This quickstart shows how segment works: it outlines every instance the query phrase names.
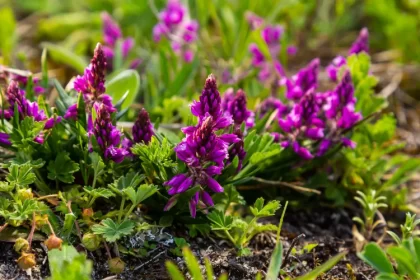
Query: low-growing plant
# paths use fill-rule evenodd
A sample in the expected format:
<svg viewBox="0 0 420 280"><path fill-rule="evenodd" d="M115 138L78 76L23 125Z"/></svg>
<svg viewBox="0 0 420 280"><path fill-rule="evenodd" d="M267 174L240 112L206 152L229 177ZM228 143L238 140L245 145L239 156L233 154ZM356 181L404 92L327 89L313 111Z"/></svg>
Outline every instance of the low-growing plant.
<svg viewBox="0 0 420 280"><path fill-rule="evenodd" d="M353 221L357 222L361 227L361 232L364 237L368 242L370 240L373 232L379 225L384 225L387 223L381 218L374 219L380 215L379 210L381 208L386 208L388 204L384 203L387 199L383 196L378 196L376 191L372 190L369 194L365 194L359 191L356 193L359 195L354 198L361 205L363 213L363 218L358 217L354 217Z"/></svg>
<svg viewBox="0 0 420 280"><path fill-rule="evenodd" d="M246 255L251 252L246 247L249 242L255 235L264 231L273 231L277 230L277 226L270 224L259 224L257 219L273 216L280 207L280 201L271 201L264 205L264 199L259 197L250 209L252 216L245 219L228 215L226 213L216 210L212 211L207 217L211 223L211 228L218 236L229 240L239 251L239 255Z"/></svg>
<svg viewBox="0 0 420 280"><path fill-rule="evenodd" d="M374 268L378 273L375 279L382 280L386 279L393 280L399 280L408 279L412 280L420 278L420 238L409 238L411 239L401 241L401 244L389 247L385 250L381 249L379 245L375 243L369 243L362 252L357 255L365 262ZM395 270L392 263L396 263L396 268Z"/></svg>
<svg viewBox="0 0 420 280"><path fill-rule="evenodd" d="M388 234L393 238L395 242L399 245L404 241L414 237L420 234L419 232L415 232L417 226L420 225L420 219L414 219L416 218L416 214L412 214L408 212L406 214L406 218L405 223L400 225L401 233L402 233L402 237L401 239L398 235L391 231L387 231Z"/></svg>

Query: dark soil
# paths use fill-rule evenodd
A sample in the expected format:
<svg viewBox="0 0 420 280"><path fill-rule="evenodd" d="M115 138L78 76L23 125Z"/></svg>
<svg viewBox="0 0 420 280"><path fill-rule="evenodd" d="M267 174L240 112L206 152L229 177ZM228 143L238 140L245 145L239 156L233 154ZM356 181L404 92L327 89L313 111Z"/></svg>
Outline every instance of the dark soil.
<svg viewBox="0 0 420 280"><path fill-rule="evenodd" d="M351 229L352 225L351 214L344 210L321 208L309 211L288 211L284 223L282 233L282 240L284 247L284 257L290 248L292 241L300 235L294 247L297 252L292 252L285 261L286 276L295 277L304 274L340 252L347 251L346 257L319 279L374 279L374 271L358 259L354 251ZM188 273L183 259L175 255L170 250L175 247L172 235L163 230L162 232L137 235L124 241L135 249L147 239L149 248L145 257L123 256L122 258L127 265L124 273L118 276L112 276L108 270L105 251L99 250L87 256L94 261L93 279L168 279L165 267L165 260L171 260L177 264L183 272ZM264 275L268 267L271 254L275 244L275 233L263 233L255 237L250 244L252 255L244 257L238 257L235 250L224 240L198 237L193 239L187 240L195 255L203 262L203 257L208 257L212 264L215 274L219 275L224 272L228 273L230 279L254 279L259 270ZM38 266L32 270L30 274L19 269L16 262L18 256L13 249L13 243L0 243L0 279L45 279L48 274L48 263L43 246L39 242L34 244ZM309 243L318 245L309 252L302 250ZM278 218L273 218L264 222L278 223ZM187 239L187 233L183 237ZM149 246L153 243L157 246Z"/></svg>

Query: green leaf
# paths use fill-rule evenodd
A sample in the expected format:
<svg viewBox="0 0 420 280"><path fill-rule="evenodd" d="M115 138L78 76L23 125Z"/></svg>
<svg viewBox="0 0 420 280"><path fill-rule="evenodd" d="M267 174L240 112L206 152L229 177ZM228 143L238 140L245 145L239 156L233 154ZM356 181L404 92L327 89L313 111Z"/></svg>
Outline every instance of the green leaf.
<svg viewBox="0 0 420 280"><path fill-rule="evenodd" d="M391 263L382 249L375 243L369 243L369 244L365 246L364 250L360 253L358 255L362 260L371 266L377 271L380 273L394 273L394 270Z"/></svg>
<svg viewBox="0 0 420 280"><path fill-rule="evenodd" d="M203 280L203 276L202 276L199 264L196 258L188 247L184 247L183 252L184 258L192 278L192 279L197 280Z"/></svg>
<svg viewBox="0 0 420 280"><path fill-rule="evenodd" d="M58 180L65 183L69 184L73 183L75 178L73 174L79 170L79 165L75 162L71 160L67 152L59 152L55 160L54 161L50 161L48 167L47 166L48 172L48 178L52 180Z"/></svg>
<svg viewBox="0 0 420 280"><path fill-rule="evenodd" d="M92 226L92 230L94 233L102 235L108 242L114 242L119 239L123 236L128 235L133 231L135 225L134 222L130 221L131 220L126 220L120 223L115 223L112 219L108 218L104 220L103 220L100 225L96 225Z"/></svg>
<svg viewBox="0 0 420 280"><path fill-rule="evenodd" d="M129 198L132 203L136 205L139 204L157 192L158 188L157 186L153 185L143 184L135 191L133 187L129 187L123 190L123 193Z"/></svg>
<svg viewBox="0 0 420 280"><path fill-rule="evenodd" d="M420 170L420 159L415 158L411 158L404 162L393 174L391 178L387 181L385 183L382 188L387 188L402 184L403 183L407 181L410 177L410 175L418 170Z"/></svg>
<svg viewBox="0 0 420 280"><path fill-rule="evenodd" d="M27 199L21 203L17 203L13 204L14 211L9 215L10 219L15 220L26 220L30 217L31 217L33 212L39 209L38 208L36 201L31 199Z"/></svg>
<svg viewBox="0 0 420 280"><path fill-rule="evenodd" d="M172 280L181 280L185 279L183 275L176 265L172 262L170 261L166 261L165 263L168 273Z"/></svg>
<svg viewBox="0 0 420 280"><path fill-rule="evenodd" d="M0 16L2 23L0 26L0 38L3 38L0 41L0 49L3 57L5 61L4 65L8 65L11 59L11 56L16 39L16 35L15 31L16 27L16 21L13 12L12 8L5 4L0 10Z"/></svg>
<svg viewBox="0 0 420 280"><path fill-rule="evenodd" d="M35 182L36 180L36 175L35 175L31 166L29 163L26 163L22 165L12 164L9 168L8 167L9 173L6 178L6 180L10 183L15 186L21 187L25 187Z"/></svg>
<svg viewBox="0 0 420 280"><path fill-rule="evenodd" d="M177 72L176 77L170 84L166 92L165 93L165 98L169 98L173 96L182 96L185 90L189 83L194 77L196 72L197 72L199 65L199 61L197 55L192 62L193 63L184 63L182 68L181 70Z"/></svg>
<svg viewBox="0 0 420 280"><path fill-rule="evenodd" d="M267 271L267 273L266 280L277 280L279 275L282 263L282 259L283 249L282 244L279 240L276 245L273 251L270 261L269 267Z"/></svg>
<svg viewBox="0 0 420 280"><path fill-rule="evenodd" d="M67 239L70 235L72 231L76 220L76 216L72 213L68 213L64 215L66 216L65 217L64 222L62 230L62 235L67 237Z"/></svg>
<svg viewBox="0 0 420 280"><path fill-rule="evenodd" d="M280 202L275 200L268 202L264 207L264 199L262 198L258 198L254 204L254 207L250 207L250 209L253 215L258 218L261 217L273 216L275 213L280 207Z"/></svg>
<svg viewBox="0 0 420 280"><path fill-rule="evenodd" d="M119 100L128 92L127 96L125 100L121 106L121 111L127 108L133 103L140 88L140 77L136 70L124 70L116 75L116 76L107 81L105 85L107 90L107 94L111 95L114 100Z"/></svg>
<svg viewBox="0 0 420 280"><path fill-rule="evenodd" d="M137 189L137 188L144 179L144 175L142 174L137 173L133 172L129 172L124 176L122 176L109 185L109 188L113 190L116 194L122 195L122 190L127 189L125 188L132 187L133 189Z"/></svg>
<svg viewBox="0 0 420 280"><path fill-rule="evenodd" d="M104 188L97 188L93 189L92 187L84 187L84 191L90 195L96 198L101 197L107 198L114 197L115 195L111 190Z"/></svg>
<svg viewBox="0 0 420 280"><path fill-rule="evenodd" d="M225 215L222 211L216 210L215 210L206 216L212 222L211 227L212 230L230 230L233 226L233 217L231 216Z"/></svg>
<svg viewBox="0 0 420 280"><path fill-rule="evenodd" d="M102 158L100 157L98 153L94 152L89 155L92 163L92 167L94 171L94 176L97 177L103 174L105 170L105 163L104 163Z"/></svg>
<svg viewBox="0 0 420 280"><path fill-rule="evenodd" d="M314 269L308 273L306 275L295 278L297 280L315 280L323 273L329 270L345 256L347 254L344 252L333 257L326 262L319 266Z"/></svg>
<svg viewBox="0 0 420 280"><path fill-rule="evenodd" d="M413 279L418 279L418 276L415 265L415 261L410 251L406 248L402 246L397 247L396 246L388 248L387 252L390 256L396 260L397 264L398 264L397 269L400 275L402 275L406 273Z"/></svg>
<svg viewBox="0 0 420 280"><path fill-rule="evenodd" d="M92 265L92 261L87 259L85 254L78 253L74 247L67 245L63 245L61 250L55 249L48 251L48 257L51 274L51 280L91 280Z"/></svg>
<svg viewBox="0 0 420 280"><path fill-rule="evenodd" d="M65 64L73 68L80 73L84 73L84 68L88 65L88 61L87 61L83 58L65 47L55 44L46 42L41 44L41 47L46 48L50 54L51 58L57 62Z"/></svg>
<svg viewBox="0 0 420 280"><path fill-rule="evenodd" d="M10 140L13 146L19 149L23 150L27 150L30 144L35 143L34 138L39 135L39 133L43 130L44 126L44 122L35 122L33 117L25 117L19 124L14 126L11 134L10 135ZM12 119L19 121L19 116L17 115ZM15 109L15 113L19 110ZM14 104L17 106L17 103Z"/></svg>

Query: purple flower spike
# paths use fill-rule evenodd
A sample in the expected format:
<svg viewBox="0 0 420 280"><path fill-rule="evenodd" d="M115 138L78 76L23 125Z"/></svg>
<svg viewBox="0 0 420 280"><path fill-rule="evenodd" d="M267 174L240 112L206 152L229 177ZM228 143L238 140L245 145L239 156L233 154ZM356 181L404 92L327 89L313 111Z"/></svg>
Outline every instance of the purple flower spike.
<svg viewBox="0 0 420 280"><path fill-rule="evenodd" d="M306 67L302 69L295 75L290 79L284 78L281 82L281 84L286 86L286 97L291 100L299 100L306 92L312 88L317 88L317 83L320 61L317 57L309 63Z"/></svg>
<svg viewBox="0 0 420 280"><path fill-rule="evenodd" d="M367 28L363 28L360 32L358 37L351 47L349 51L349 55L353 54L357 54L361 52L365 52L368 53L369 51L369 33Z"/></svg>
<svg viewBox="0 0 420 280"><path fill-rule="evenodd" d="M331 64L327 66L326 70L328 75L332 81L337 81L338 77L338 72L341 67L345 65L346 65L346 60L345 58L341 56L336 56L338 57L334 58Z"/></svg>
<svg viewBox="0 0 420 280"><path fill-rule="evenodd" d="M237 155L242 163L245 153L241 146L234 146L242 141L240 131L235 134L216 134L217 130L227 127L233 122L231 118L223 115L222 112L221 99L214 76L210 75L207 79L199 101L192 104L191 111L199 120L197 126L186 127L182 129L186 136L174 149L178 158L185 163L188 169L186 173L176 175L169 181L163 184L170 187L167 194L173 195L164 210L166 210L172 206L175 200L175 196L188 190L190 187L199 186L200 190L194 194L189 203L191 216L196 217L197 208L202 209L213 205L210 195L203 189L207 188L215 192L222 192L223 188L213 177L221 174L225 164L225 161L229 162L229 146L233 144L231 161ZM227 104L227 108L231 105Z"/></svg>
<svg viewBox="0 0 420 280"><path fill-rule="evenodd" d="M169 0L167 5L163 11L159 14L159 23L156 24L153 29L153 40L158 43L163 37L169 38L172 49L178 56L182 57L185 62L190 63L194 58L194 53L191 44L197 40L198 36L198 30L199 26L197 21L189 19L187 8L178 0Z"/></svg>
<svg viewBox="0 0 420 280"><path fill-rule="evenodd" d="M77 113L78 115L77 108L77 104L74 104L70 106L67 110L64 116L65 119L70 119L77 120Z"/></svg>
<svg viewBox="0 0 420 280"><path fill-rule="evenodd" d="M129 37L123 41L123 42L121 47L123 56L124 58L127 57L127 56L132 48L134 47L134 43L135 43L133 38Z"/></svg>
<svg viewBox="0 0 420 280"><path fill-rule="evenodd" d="M63 117L59 116L57 117L52 117L48 119L45 123L44 129L50 129L52 128L57 124L61 122L62 118Z"/></svg>
<svg viewBox="0 0 420 280"><path fill-rule="evenodd" d="M104 12L101 15L103 24L103 28L104 40L106 44L112 46L110 47L115 47L116 41L122 37L122 33L120 28L118 25L112 18L108 13Z"/></svg>
<svg viewBox="0 0 420 280"><path fill-rule="evenodd" d="M232 118L235 124L240 126L240 125L250 117L251 113L247 108L247 102L245 94L243 90L239 89L236 94L236 95L232 101L229 105L228 111Z"/></svg>
<svg viewBox="0 0 420 280"><path fill-rule="evenodd" d="M221 106L221 99L220 94L217 88L217 84L215 78L211 73L206 80L204 88L200 97L200 101L198 102L194 101L191 107L192 114L198 117L201 121L206 117L206 113L213 117L214 120L216 120L222 115Z"/></svg>
<svg viewBox="0 0 420 280"><path fill-rule="evenodd" d="M135 143L138 143L143 142L147 145L151 140L151 139L154 134L152 124L151 124L148 112L143 108L139 113L136 121L132 129L133 139Z"/></svg>
<svg viewBox="0 0 420 280"><path fill-rule="evenodd" d="M111 159L117 163L120 163L128 153L126 149L120 147L121 137L121 132L117 128L112 125L109 107L108 107L103 104L101 104L97 112L97 117L94 123L93 128L93 134L95 135L97 142L101 149L104 153L105 158Z"/></svg>
<svg viewBox="0 0 420 280"><path fill-rule="evenodd" d="M260 28L264 23L264 19L251 12L247 11L245 15L247 21L250 25L252 30L254 30Z"/></svg>
<svg viewBox="0 0 420 280"><path fill-rule="evenodd" d="M9 146L12 144L9 139L10 139L10 136L6 133L1 133L0 131L0 145Z"/></svg>
<svg viewBox="0 0 420 280"><path fill-rule="evenodd" d="M227 165L231 163L236 156L238 157L238 163L237 172L239 172L242 168L242 163L245 158L246 154L246 152L244 148L244 144L243 140L244 138L243 134L239 128L236 128L234 133L241 140L236 143L233 144L229 150L229 154L228 159L226 163Z"/></svg>

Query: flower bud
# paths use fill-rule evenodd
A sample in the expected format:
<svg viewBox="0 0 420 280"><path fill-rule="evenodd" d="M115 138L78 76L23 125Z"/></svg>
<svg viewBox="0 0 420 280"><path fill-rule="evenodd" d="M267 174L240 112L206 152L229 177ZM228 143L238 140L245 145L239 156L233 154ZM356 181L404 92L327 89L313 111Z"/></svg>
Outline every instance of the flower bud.
<svg viewBox="0 0 420 280"><path fill-rule="evenodd" d="M90 251L94 251L98 249L100 245L101 240L99 236L92 233L88 233L84 235L82 239L82 243L85 247L86 249Z"/></svg>
<svg viewBox="0 0 420 280"><path fill-rule="evenodd" d="M92 208L85 208L84 210L83 208L82 216L84 219L89 218L93 216L94 212Z"/></svg>
<svg viewBox="0 0 420 280"><path fill-rule="evenodd" d="M50 235L49 237L45 242L46 247L47 245L48 250L57 249L61 250L61 247L63 240L58 237L54 234Z"/></svg>
<svg viewBox="0 0 420 280"><path fill-rule="evenodd" d="M36 264L35 255L31 253L27 253L23 252L22 253L18 260L17 261L18 264L21 269L26 270L35 266Z"/></svg>
<svg viewBox="0 0 420 280"><path fill-rule="evenodd" d="M17 196L19 200L24 201L28 199L32 199L34 196L31 189L29 188L27 189L19 189L17 193Z"/></svg>
<svg viewBox="0 0 420 280"><path fill-rule="evenodd" d="M18 238L15 243L13 249L18 253L27 251L29 248L29 244L27 240L23 238Z"/></svg>
<svg viewBox="0 0 420 280"><path fill-rule="evenodd" d="M15 227L20 227L18 226L22 225L23 221L21 220L20 220L11 219L7 220L7 222L10 226Z"/></svg>
<svg viewBox="0 0 420 280"><path fill-rule="evenodd" d="M36 228L39 229L43 226L48 224L48 215L46 214L42 215L35 215L35 220Z"/></svg>
<svg viewBox="0 0 420 280"><path fill-rule="evenodd" d="M109 260L108 259L108 264L110 272L112 273L119 274L123 272L125 268L125 263L118 257L114 258L113 258Z"/></svg>

